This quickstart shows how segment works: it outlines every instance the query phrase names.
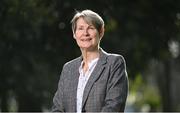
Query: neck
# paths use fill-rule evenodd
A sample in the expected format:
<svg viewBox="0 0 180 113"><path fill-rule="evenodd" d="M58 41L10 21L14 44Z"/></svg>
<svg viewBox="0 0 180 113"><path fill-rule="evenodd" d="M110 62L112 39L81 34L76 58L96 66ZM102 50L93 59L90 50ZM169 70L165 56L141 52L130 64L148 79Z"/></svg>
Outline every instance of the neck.
<svg viewBox="0 0 180 113"><path fill-rule="evenodd" d="M86 71L88 68L88 63L94 59L99 57L100 53L99 55L99 48L96 49L92 51L89 51L85 49L81 49L81 51L83 59L83 68L85 72L86 72Z"/></svg>
<svg viewBox="0 0 180 113"><path fill-rule="evenodd" d="M86 63L87 63L94 59L99 57L99 48L96 49L92 51L89 51L85 49L81 49L82 56L83 58L83 62Z"/></svg>

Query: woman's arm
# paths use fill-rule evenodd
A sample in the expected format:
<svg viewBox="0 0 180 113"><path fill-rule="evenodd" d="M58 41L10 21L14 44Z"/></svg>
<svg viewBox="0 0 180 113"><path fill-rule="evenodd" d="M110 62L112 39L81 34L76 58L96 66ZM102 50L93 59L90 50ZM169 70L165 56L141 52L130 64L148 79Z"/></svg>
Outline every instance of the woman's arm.
<svg viewBox="0 0 180 113"><path fill-rule="evenodd" d="M126 102L128 91L128 79L126 69L125 61L123 57L121 56L117 56L115 61L112 64L111 68L112 68L110 73L110 77L108 81L107 87L107 91L105 101L105 105L102 109L102 112L124 112Z"/></svg>

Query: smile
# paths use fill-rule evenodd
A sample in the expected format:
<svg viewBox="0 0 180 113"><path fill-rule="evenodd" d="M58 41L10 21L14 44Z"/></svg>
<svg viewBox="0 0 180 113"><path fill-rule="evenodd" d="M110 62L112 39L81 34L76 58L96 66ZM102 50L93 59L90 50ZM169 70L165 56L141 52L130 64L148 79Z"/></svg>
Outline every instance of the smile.
<svg viewBox="0 0 180 113"><path fill-rule="evenodd" d="M85 39L81 39L81 41L91 41L92 39L93 38L89 38Z"/></svg>

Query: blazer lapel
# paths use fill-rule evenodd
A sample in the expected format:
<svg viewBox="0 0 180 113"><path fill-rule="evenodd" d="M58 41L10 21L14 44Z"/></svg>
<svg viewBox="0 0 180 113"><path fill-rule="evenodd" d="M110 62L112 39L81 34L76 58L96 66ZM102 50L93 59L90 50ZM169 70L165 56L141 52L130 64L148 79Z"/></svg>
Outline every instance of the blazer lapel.
<svg viewBox="0 0 180 113"><path fill-rule="evenodd" d="M82 107L84 107L86 101L90 91L94 83L100 76L105 67L104 65L106 62L106 58L107 56L105 52L100 48L100 56L99 61L98 61L96 66L93 71L85 87L83 97Z"/></svg>

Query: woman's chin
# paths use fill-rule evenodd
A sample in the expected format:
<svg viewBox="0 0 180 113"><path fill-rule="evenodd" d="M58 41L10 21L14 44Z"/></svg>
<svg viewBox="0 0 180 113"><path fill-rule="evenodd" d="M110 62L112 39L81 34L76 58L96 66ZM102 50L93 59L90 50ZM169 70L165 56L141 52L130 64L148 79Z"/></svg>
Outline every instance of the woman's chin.
<svg viewBox="0 0 180 113"><path fill-rule="evenodd" d="M84 46L80 46L80 48L84 49L88 49L93 47L90 45L82 45Z"/></svg>
<svg viewBox="0 0 180 113"><path fill-rule="evenodd" d="M92 48L90 47L79 47L84 50L88 50Z"/></svg>

